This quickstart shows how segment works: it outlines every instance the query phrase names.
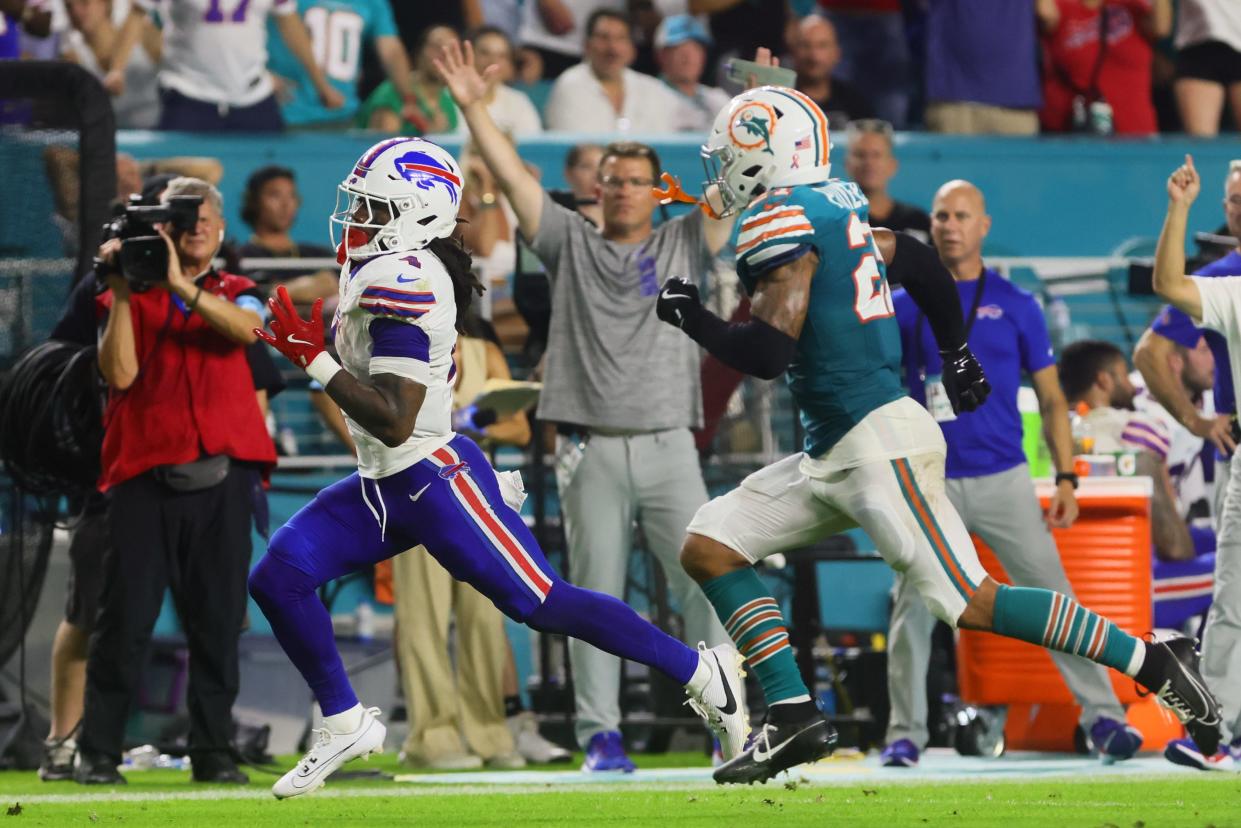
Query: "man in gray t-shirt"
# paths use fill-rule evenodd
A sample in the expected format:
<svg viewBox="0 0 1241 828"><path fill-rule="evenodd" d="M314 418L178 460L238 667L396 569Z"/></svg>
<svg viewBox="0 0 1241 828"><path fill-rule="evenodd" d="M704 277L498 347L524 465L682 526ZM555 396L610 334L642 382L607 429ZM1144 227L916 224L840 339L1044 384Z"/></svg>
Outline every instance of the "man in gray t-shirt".
<svg viewBox="0 0 1241 828"><path fill-rule="evenodd" d="M521 233L544 263L551 281L552 311L540 418L567 426L557 448L557 478L569 551L569 580L583 587L623 597L635 521L640 521L647 544L660 562L684 618L687 640L712 646L729 640L706 598L679 565L680 544L690 520L707 498L691 430L702 424L699 348L675 328L659 323L654 310L661 283L671 275L702 283L712 258L729 241L731 222L708 219L698 210L653 228L654 199L650 193L661 171L653 149L631 141L608 146L600 162L599 183L603 220L599 231L576 213L554 204L488 115L482 101L487 85L467 60L437 63L480 151L512 205ZM577 708L576 735L586 754L585 771L634 770L619 737L619 660L596 649L569 642Z"/></svg>

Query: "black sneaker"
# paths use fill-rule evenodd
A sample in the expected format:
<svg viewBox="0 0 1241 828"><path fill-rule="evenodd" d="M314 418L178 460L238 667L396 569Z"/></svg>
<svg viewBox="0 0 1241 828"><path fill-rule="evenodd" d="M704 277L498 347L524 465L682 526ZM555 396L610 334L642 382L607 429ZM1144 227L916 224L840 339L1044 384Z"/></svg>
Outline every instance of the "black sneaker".
<svg viewBox="0 0 1241 828"><path fill-rule="evenodd" d="M715 770L712 777L718 784L747 784L766 781L785 769L822 758L831 753L838 739L836 730L817 710L811 718L791 723L774 723L768 720L756 731L751 734L741 753Z"/></svg>
<svg viewBox="0 0 1241 828"><path fill-rule="evenodd" d="M127 784L127 780L117 770L117 761L102 754L79 750L75 762L73 778L78 784L93 785L120 785Z"/></svg>
<svg viewBox="0 0 1241 828"><path fill-rule="evenodd" d="M38 777L45 782L64 781L74 779L74 758L76 751L75 741L72 736L62 739L48 739L44 741L43 759L38 770Z"/></svg>
<svg viewBox="0 0 1241 828"><path fill-rule="evenodd" d="M1160 704L1172 711L1183 724L1204 755L1212 756L1219 751L1221 714L1219 705L1197 670L1198 654L1193 640L1181 635L1163 642L1147 643L1146 660L1136 676L1137 682L1153 693Z"/></svg>

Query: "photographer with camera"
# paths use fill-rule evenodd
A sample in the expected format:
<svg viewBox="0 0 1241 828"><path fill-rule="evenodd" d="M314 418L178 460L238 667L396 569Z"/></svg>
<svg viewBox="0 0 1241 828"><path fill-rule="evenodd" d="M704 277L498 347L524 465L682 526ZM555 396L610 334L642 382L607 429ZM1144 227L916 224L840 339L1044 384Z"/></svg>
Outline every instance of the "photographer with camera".
<svg viewBox="0 0 1241 828"><path fill-rule="evenodd" d="M230 754L231 708L238 689L237 643L245 611L253 495L260 490L259 473L275 463L275 451L260 414L245 353L262 318L262 299L253 281L211 268L224 234L221 197L215 188L198 179L178 178L169 183L159 207L133 207L111 224L98 256L97 274L108 281L97 305L106 322L99 346L99 366L109 388L99 490L112 493L111 549L104 566L105 585L88 655L85 707L75 779L84 784L117 784L125 722L166 585L171 587L190 653L188 700L190 723L189 747L195 781L245 783Z"/></svg>

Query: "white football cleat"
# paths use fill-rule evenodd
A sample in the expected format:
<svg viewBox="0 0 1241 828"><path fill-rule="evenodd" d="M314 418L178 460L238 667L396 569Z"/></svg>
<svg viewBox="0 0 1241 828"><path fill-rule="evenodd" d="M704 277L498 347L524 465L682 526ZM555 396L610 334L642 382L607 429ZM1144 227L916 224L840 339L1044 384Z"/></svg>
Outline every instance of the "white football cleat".
<svg viewBox="0 0 1241 828"><path fill-rule="evenodd" d="M727 762L741 752L750 728L744 701L743 673L741 669L744 659L732 645L727 643L708 648L700 641L698 648L700 658L710 669L711 675L705 686L698 692L687 691L690 697L686 703L705 720L708 726L718 739L723 760Z"/></svg>
<svg viewBox="0 0 1241 828"><path fill-rule="evenodd" d="M272 792L277 798L282 799L309 793L320 788L325 784L326 778L347 762L358 757L366 757L373 753L382 753L387 728L378 719L380 709L373 707L363 710L361 723L357 729L348 733L335 733L326 727L315 730L316 740L310 750L296 766L273 785Z"/></svg>

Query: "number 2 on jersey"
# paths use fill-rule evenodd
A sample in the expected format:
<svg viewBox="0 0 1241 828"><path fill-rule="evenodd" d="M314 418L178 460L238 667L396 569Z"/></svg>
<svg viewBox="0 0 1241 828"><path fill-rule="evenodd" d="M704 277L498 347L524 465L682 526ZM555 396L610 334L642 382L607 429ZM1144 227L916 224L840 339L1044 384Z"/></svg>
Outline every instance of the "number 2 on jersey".
<svg viewBox="0 0 1241 828"><path fill-rule="evenodd" d="M849 247L851 250L869 246L870 251L863 254L852 275L855 286L855 312L862 323L893 316L894 312L890 289L878 267L879 253L868 223L863 223L855 213L851 213L847 229Z"/></svg>

